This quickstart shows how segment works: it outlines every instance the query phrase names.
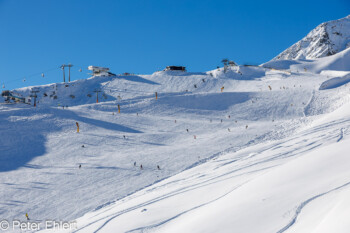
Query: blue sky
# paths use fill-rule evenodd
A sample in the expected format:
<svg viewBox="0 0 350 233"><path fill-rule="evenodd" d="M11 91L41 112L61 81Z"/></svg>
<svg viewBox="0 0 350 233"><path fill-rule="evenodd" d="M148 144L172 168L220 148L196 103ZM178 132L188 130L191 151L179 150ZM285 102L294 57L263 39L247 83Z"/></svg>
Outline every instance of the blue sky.
<svg viewBox="0 0 350 233"><path fill-rule="evenodd" d="M112 72L117 73L128 72L144 74L150 74L169 65L184 65L191 71L205 71L213 69L220 64L221 58L228 58L240 64L260 64L269 60L303 37L311 30L322 22L344 17L350 14L350 4L348 0L310 0L278 1L272 0L258 1L246 0L242 1L216 0L123 0L0 0L0 58L1 70L0 83L7 89L62 81L62 72L58 67L65 63L73 63L72 80L88 77L87 65L93 65L110 67ZM45 72L45 78L41 77L41 72ZM84 72L78 72L81 67Z"/></svg>

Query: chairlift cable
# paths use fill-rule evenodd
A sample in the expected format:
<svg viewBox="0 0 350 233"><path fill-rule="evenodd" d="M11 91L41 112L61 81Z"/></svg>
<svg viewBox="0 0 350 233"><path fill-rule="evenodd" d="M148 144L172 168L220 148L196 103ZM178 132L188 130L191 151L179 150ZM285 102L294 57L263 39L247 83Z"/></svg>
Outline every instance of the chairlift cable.
<svg viewBox="0 0 350 233"><path fill-rule="evenodd" d="M24 82L25 81L29 78L32 78L30 77L41 75L43 78L43 74L50 72L54 70L60 69L56 67L54 68L49 69L42 71L44 72L33 73L29 75L26 75L24 76L25 78L12 79L11 81L5 83L8 84L9 84L20 81L21 79Z"/></svg>

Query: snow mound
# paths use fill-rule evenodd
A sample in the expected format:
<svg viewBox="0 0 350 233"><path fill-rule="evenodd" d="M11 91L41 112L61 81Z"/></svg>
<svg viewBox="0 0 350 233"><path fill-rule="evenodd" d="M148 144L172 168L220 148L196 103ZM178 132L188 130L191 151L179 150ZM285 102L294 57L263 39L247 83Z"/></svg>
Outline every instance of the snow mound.
<svg viewBox="0 0 350 233"><path fill-rule="evenodd" d="M339 77L333 78L322 83L319 89L319 90L323 90L335 88L339 87L348 83L349 81L350 83L350 75L347 75L343 77Z"/></svg>

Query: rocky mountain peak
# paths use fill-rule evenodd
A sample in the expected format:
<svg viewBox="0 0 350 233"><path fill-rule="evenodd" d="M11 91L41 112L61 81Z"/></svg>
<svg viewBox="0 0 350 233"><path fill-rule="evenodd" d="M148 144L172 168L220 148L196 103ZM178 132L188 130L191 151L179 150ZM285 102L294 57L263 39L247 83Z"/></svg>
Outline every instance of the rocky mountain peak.
<svg viewBox="0 0 350 233"><path fill-rule="evenodd" d="M310 59L319 58L328 56L333 55L349 47L350 47L350 15L344 18L323 23L318 26L314 29L305 37L284 51L272 60L279 60Z"/></svg>

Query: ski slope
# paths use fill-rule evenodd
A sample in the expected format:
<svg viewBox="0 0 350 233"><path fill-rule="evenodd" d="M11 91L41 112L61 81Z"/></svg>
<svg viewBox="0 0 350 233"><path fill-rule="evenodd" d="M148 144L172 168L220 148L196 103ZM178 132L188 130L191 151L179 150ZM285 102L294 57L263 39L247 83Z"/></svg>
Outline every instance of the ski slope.
<svg viewBox="0 0 350 233"><path fill-rule="evenodd" d="M350 226L347 220L350 204L348 197L350 191L348 145L350 105L348 104L327 118L333 119L322 119L295 135L284 139L252 146L236 152L229 152L211 159L202 164L156 184L107 206L87 214L77 220L78 232L347 232Z"/></svg>
<svg viewBox="0 0 350 233"><path fill-rule="evenodd" d="M95 77L66 84L60 83L36 87L39 91L37 107L19 104L0 104L0 111L0 201L0 218L25 220L25 212L34 221L43 222L48 219L67 221L77 220L78 232L230 232L235 229L239 232L279 232L312 229L316 229L322 218L329 227L339 213L347 213L348 161L346 154L349 117L348 107L349 97L349 87L343 79L348 74L340 71L318 72L311 70L304 72L284 67L274 67L275 63L256 67L244 66L231 67L225 74L222 69L205 72L189 73L170 71L162 71L149 75L106 77ZM329 198L346 204L336 208L322 203ZM24 96L28 95L32 87L15 90ZM319 213L315 218L315 210L322 208L322 213L335 212L328 215ZM325 70L332 70L331 63L323 62ZM345 221L337 232L348 228ZM95 89L101 90L97 104ZM320 88L329 82L334 88ZM80 127L80 133L76 132L76 121ZM320 62L322 58L309 63ZM19 232L18 228L10 230Z"/></svg>

